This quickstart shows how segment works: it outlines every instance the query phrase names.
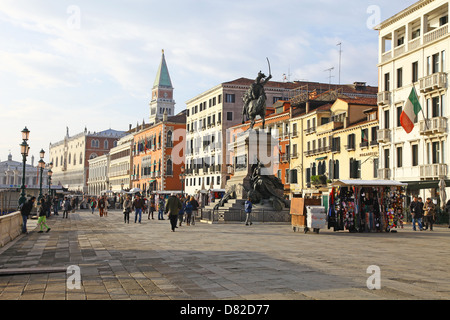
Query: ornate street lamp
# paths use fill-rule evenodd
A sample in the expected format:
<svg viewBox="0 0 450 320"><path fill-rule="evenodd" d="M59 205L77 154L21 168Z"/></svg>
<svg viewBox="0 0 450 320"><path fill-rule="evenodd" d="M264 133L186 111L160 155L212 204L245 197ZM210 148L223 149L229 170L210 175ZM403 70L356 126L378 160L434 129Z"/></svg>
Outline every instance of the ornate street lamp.
<svg viewBox="0 0 450 320"><path fill-rule="evenodd" d="M41 158L38 163L38 166L40 170L40 189L39 194L38 201L40 201L42 197L42 179L43 171L45 167L45 163L43 159L45 155L45 151L42 149L41 148L40 154L40 158Z"/></svg>
<svg viewBox="0 0 450 320"><path fill-rule="evenodd" d="M50 162L48 165L48 178L49 190L49 194L51 198L53 196L51 188L51 180L53 172L52 171L53 166L53 162Z"/></svg>
<svg viewBox="0 0 450 320"><path fill-rule="evenodd" d="M185 174L185 169L183 165L181 167L181 172L180 176L182 184L182 197L184 197L184 186L185 182L184 180L186 175Z"/></svg>
<svg viewBox="0 0 450 320"><path fill-rule="evenodd" d="M21 149L21 153L23 157L22 161L23 163L23 171L22 178L21 195L19 199L19 206L23 205L26 201L25 189L26 189L25 183L26 169L26 159L29 153L30 148L27 142L29 138L30 131L25 127L22 131L22 137L23 141L20 145Z"/></svg>

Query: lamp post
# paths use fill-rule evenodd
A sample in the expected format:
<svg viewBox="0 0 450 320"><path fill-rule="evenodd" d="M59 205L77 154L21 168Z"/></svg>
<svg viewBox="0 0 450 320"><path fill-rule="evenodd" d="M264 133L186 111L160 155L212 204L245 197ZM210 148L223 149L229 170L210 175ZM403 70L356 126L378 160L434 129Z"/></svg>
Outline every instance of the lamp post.
<svg viewBox="0 0 450 320"><path fill-rule="evenodd" d="M27 142L29 138L30 131L25 127L21 132L22 132L22 137L23 141L20 145L21 149L21 153L23 157L22 162L23 160L23 171L22 178L21 195L19 199L19 206L24 204L26 201L25 189L26 189L25 183L26 167L26 159L29 153L29 146Z"/></svg>
<svg viewBox="0 0 450 320"><path fill-rule="evenodd" d="M180 176L182 184L182 197L184 197L184 188L185 180L184 182L185 174L185 169L183 165L181 167L181 172Z"/></svg>
<svg viewBox="0 0 450 320"><path fill-rule="evenodd" d="M45 151L41 149L40 154L40 159L38 163L38 166L40 170L40 189L39 194L38 201L40 201L42 197L42 179L43 171L45 167L45 163L43 159L45 155Z"/></svg>
<svg viewBox="0 0 450 320"><path fill-rule="evenodd" d="M50 162L48 165L49 170L48 171L48 178L49 190L49 194L51 198L53 196L51 188L51 180L53 172L52 171L53 166L53 162Z"/></svg>

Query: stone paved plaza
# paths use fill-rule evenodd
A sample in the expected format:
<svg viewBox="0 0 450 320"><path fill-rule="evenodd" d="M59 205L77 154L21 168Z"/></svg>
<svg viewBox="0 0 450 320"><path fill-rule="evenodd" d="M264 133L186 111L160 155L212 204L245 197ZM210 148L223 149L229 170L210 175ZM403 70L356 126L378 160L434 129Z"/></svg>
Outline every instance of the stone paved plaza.
<svg viewBox="0 0 450 320"><path fill-rule="evenodd" d="M323 300L446 299L450 299L450 257L449 253L450 229L436 226L434 231L413 232L410 225L396 233L353 234L322 229L319 234L294 232L290 224L255 224L248 226L241 224L212 224L198 223L194 226L182 226L172 233L168 221L148 220L145 215L141 224L134 224L134 213L129 224L124 224L121 211L111 211L106 218L81 210L64 219L60 216L53 216L47 221L52 229L49 233L38 233L36 229L18 238L0 250L0 299L55 300L117 300L121 299L142 300L242 300ZM369 290L366 281L371 275L366 269L373 265L379 266L381 274L381 290ZM71 265L78 266L81 274L81 285L79 289L66 287L69 274L64 271Z"/></svg>

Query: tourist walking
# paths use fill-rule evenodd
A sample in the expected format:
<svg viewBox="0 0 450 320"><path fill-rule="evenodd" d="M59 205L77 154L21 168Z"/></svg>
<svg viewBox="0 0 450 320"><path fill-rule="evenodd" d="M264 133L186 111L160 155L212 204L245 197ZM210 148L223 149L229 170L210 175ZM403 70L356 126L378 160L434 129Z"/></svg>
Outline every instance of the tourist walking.
<svg viewBox="0 0 450 320"><path fill-rule="evenodd" d="M412 220L413 230L416 231L416 222L418 225L421 232L423 229L422 225L423 209L423 203L419 202L419 199L421 200L422 199L415 196L413 200L410 205L410 210L412 218Z"/></svg>
<svg viewBox="0 0 450 320"><path fill-rule="evenodd" d="M148 199L149 208L148 219L150 219L150 214L153 221L154 218L155 204L155 203L152 197L149 201Z"/></svg>
<svg viewBox="0 0 450 320"><path fill-rule="evenodd" d="M249 196L245 203L245 210L246 216L245 225L248 226L248 225L252 225L251 217L252 207L252 203Z"/></svg>
<svg viewBox="0 0 450 320"><path fill-rule="evenodd" d="M59 199L56 195L53 199L53 207L54 215L60 215L58 214L59 206Z"/></svg>
<svg viewBox="0 0 450 320"><path fill-rule="evenodd" d="M194 225L195 225L195 220L197 215L198 217L198 211L199 205L198 201L193 197L195 196L191 196L191 197L190 201L193 207L192 213L192 217L191 224Z"/></svg>
<svg viewBox="0 0 450 320"><path fill-rule="evenodd" d="M105 207L106 205L104 197L101 196L98 201L98 204L97 205L99 209L99 213L100 217L103 217L105 211Z"/></svg>
<svg viewBox="0 0 450 320"><path fill-rule="evenodd" d="M145 206L144 200L142 199L141 198L139 194L137 194L134 201L133 202L133 208L135 211L135 224L138 220L140 224L143 210ZM139 220L138 218L139 215Z"/></svg>
<svg viewBox="0 0 450 320"><path fill-rule="evenodd" d="M182 204L180 200L173 194L168 198L164 211L165 211L166 215L167 213L170 221L172 232L175 232L176 227L177 229L177 224L178 214L181 208L182 208Z"/></svg>
<svg viewBox="0 0 450 320"><path fill-rule="evenodd" d="M185 210L185 203L182 198L180 199L179 199L181 203L182 204L180 209L178 213L178 221L180 228L181 226L183 221Z"/></svg>
<svg viewBox="0 0 450 320"><path fill-rule="evenodd" d="M40 206L38 210L38 226L40 227L40 231L37 233L43 233L43 228L44 226L47 228L46 232L48 232L52 229L48 227L46 223L46 213L47 215L46 207L46 202L45 198L41 198L40 202Z"/></svg>
<svg viewBox="0 0 450 320"><path fill-rule="evenodd" d="M430 227L430 231L433 231L433 226L435 219L436 213L436 209L435 205L431 199L432 198L427 198L427 199L424 205L424 223L423 223L425 227L424 230L427 230L429 226Z"/></svg>
<svg viewBox="0 0 450 320"><path fill-rule="evenodd" d="M159 198L158 209L158 220L165 220L163 216L163 214L165 210L165 202L163 197L161 197Z"/></svg>
<svg viewBox="0 0 450 320"><path fill-rule="evenodd" d="M122 203L123 206L124 222L129 224L129 216L132 209L133 204L131 200L131 198L129 195L125 198L127 199Z"/></svg>
<svg viewBox="0 0 450 320"><path fill-rule="evenodd" d="M93 213L94 215L94 211L97 205L97 203L95 197L92 197L90 205L92 215Z"/></svg>
<svg viewBox="0 0 450 320"><path fill-rule="evenodd" d="M33 196L26 202L21 206L20 210L22 217L23 224L22 227L22 233L28 233L27 228L27 221L29 217L31 214L32 209L36 200L36 197Z"/></svg>
<svg viewBox="0 0 450 320"><path fill-rule="evenodd" d="M63 209L63 218L68 218L68 214L71 209L71 204L70 200L66 197L65 197L62 205Z"/></svg>
<svg viewBox="0 0 450 320"><path fill-rule="evenodd" d="M191 220L192 218L193 206L189 198L188 199L186 202L184 210L186 215L186 222L187 226L190 226Z"/></svg>

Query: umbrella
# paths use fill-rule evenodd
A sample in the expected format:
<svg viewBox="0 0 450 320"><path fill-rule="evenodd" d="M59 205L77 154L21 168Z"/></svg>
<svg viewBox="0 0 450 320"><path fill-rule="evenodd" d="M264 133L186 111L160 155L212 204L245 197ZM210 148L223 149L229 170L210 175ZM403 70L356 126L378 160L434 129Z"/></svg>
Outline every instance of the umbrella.
<svg viewBox="0 0 450 320"><path fill-rule="evenodd" d="M444 210L445 209L446 199L446 192L445 190L446 184L444 180L445 179L440 179L439 184L439 191L441 204L441 208Z"/></svg>
<svg viewBox="0 0 450 320"><path fill-rule="evenodd" d="M139 188L134 188L130 190L129 193L136 193L141 192L141 189Z"/></svg>

